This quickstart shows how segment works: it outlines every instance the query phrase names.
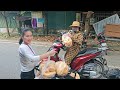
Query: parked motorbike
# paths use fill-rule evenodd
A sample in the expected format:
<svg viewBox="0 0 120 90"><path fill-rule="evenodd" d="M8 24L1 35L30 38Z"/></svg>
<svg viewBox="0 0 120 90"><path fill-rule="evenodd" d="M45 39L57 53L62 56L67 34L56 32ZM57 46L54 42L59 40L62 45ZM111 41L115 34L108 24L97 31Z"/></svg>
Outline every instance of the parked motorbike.
<svg viewBox="0 0 120 90"><path fill-rule="evenodd" d="M79 73L80 77L84 79L84 78L87 79L85 78L94 79L100 79L104 73L105 69L104 66L107 65L106 58L105 60L102 56L102 49L94 48L85 48L85 49L79 52L75 57L70 64L70 70L74 71L78 73ZM60 39L57 39L49 49L48 51L55 49L58 53L54 55L56 56L51 56L50 59L56 61L56 62L60 60L61 60L58 56L59 53L62 48L64 51L65 47L65 46ZM62 34L64 34L63 32Z"/></svg>
<svg viewBox="0 0 120 90"><path fill-rule="evenodd" d="M108 46L107 45L105 37L103 33L99 33L97 37L99 44L98 42L99 48L100 49L102 49L103 53L103 55L107 55Z"/></svg>
<svg viewBox="0 0 120 90"><path fill-rule="evenodd" d="M86 30L84 30L83 35L83 39L81 48L86 48L87 46L87 35Z"/></svg>

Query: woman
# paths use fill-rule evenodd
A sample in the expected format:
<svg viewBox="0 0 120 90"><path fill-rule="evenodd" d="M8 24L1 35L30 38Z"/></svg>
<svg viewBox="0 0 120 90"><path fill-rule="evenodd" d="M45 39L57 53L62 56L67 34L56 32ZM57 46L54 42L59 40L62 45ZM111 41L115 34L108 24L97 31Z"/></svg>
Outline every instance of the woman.
<svg viewBox="0 0 120 90"><path fill-rule="evenodd" d="M75 33L69 33L69 35L71 38L73 42L72 46L68 48L67 49L65 56L65 60L68 65L70 64L73 59L78 53L80 50L80 46L82 45L83 37L82 33L80 31L80 23L78 21L74 21L70 27L73 29L71 30Z"/></svg>
<svg viewBox="0 0 120 90"><path fill-rule="evenodd" d="M23 29L21 40L20 38L19 45L20 43L19 50L20 61L21 67L21 76L20 74L21 79L34 79L35 77L34 71L34 67L39 64L39 62L45 58L50 57L48 56L52 56L57 52L53 50L41 55L36 55L30 44L31 44L32 38L33 38L32 33L30 30L31 29L25 29L24 31Z"/></svg>

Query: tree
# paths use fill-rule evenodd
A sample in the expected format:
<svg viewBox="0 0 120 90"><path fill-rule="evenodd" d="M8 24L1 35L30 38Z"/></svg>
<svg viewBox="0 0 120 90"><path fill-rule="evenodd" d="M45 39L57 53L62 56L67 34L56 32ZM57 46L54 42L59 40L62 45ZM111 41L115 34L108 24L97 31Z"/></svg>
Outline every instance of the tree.
<svg viewBox="0 0 120 90"><path fill-rule="evenodd" d="M5 20L7 32L8 34L9 37L10 35L8 24L7 17L7 13L6 12L8 11L0 11L0 12L3 16Z"/></svg>
<svg viewBox="0 0 120 90"><path fill-rule="evenodd" d="M88 36L90 29L90 19L92 15L94 12L90 11L88 11L87 14L85 22L85 27L86 33Z"/></svg>

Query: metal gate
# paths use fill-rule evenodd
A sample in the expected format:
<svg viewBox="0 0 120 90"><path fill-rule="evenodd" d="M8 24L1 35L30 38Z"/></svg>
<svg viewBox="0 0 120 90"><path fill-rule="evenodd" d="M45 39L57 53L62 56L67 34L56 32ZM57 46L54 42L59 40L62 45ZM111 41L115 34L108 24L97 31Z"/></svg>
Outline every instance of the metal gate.
<svg viewBox="0 0 120 90"><path fill-rule="evenodd" d="M65 30L69 29L70 24L76 19L76 15L75 11L47 11L47 19L46 17L47 21L47 26L48 34L57 34L55 33L59 30Z"/></svg>
<svg viewBox="0 0 120 90"><path fill-rule="evenodd" d="M95 22L101 21L102 20L114 14L113 11L96 11L95 13L94 11L94 16Z"/></svg>

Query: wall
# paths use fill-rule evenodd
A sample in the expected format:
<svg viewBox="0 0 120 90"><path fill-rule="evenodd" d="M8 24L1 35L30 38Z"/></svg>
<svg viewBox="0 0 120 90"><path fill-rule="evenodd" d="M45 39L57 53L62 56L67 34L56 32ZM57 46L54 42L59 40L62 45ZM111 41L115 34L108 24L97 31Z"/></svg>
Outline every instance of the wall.
<svg viewBox="0 0 120 90"><path fill-rule="evenodd" d="M75 11L48 11L47 14L47 24L48 30L57 30L64 29L68 29L70 25L71 25L74 20L76 20L76 15Z"/></svg>

